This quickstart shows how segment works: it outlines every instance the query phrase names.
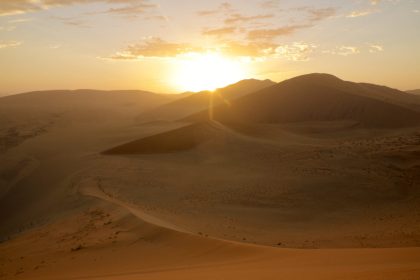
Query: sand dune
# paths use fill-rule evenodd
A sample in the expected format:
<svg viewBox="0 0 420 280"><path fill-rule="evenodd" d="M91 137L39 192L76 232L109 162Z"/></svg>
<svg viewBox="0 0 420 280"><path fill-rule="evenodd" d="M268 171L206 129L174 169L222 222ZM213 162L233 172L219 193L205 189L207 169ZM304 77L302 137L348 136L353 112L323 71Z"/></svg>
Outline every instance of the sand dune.
<svg viewBox="0 0 420 280"><path fill-rule="evenodd" d="M9 116L8 119L21 118L28 114L48 114L58 116L65 114L70 116L74 120L82 119L86 122L89 118L96 120L103 118L110 119L104 115L112 114L115 117L130 117L134 114L139 114L139 113L175 100L181 96L174 95L158 94L142 91L107 91L85 90L78 90L70 91L63 90L59 91L50 91L32 92L8 96L0 98L0 106L2 118Z"/></svg>
<svg viewBox="0 0 420 280"><path fill-rule="evenodd" d="M218 121L229 122L282 123L293 122L350 120L358 122L361 126L374 127L387 127L414 126L420 124L420 113L414 109L419 104L410 102L411 96L406 93L386 88L381 89L377 86L345 82L333 76L324 74L312 74L294 78L234 101L230 107L215 107L214 116ZM207 118L208 112L203 112L197 115L185 119L187 120L199 120Z"/></svg>
<svg viewBox="0 0 420 280"><path fill-rule="evenodd" d="M275 83L269 80L264 80L264 81L249 79L251 80L244 80L232 85L217 90L212 94L209 92L205 92L193 93L186 97L156 108L142 114L137 118L139 122L146 122L159 120L172 121L179 119L208 108L210 102L210 98L214 98L213 103L216 105L222 105L235 99L239 98L248 94L274 85Z"/></svg>
<svg viewBox="0 0 420 280"><path fill-rule="evenodd" d="M18 145L28 139L35 137L48 131L55 126L58 127L70 126L74 124L79 125L85 125L88 123L103 123L124 123L133 122L132 118L140 112L144 111L174 100L181 97L174 95L164 95L141 91L102 91L86 90L66 91L54 91L32 92L9 96L0 98L0 152Z"/></svg>
<svg viewBox="0 0 420 280"><path fill-rule="evenodd" d="M197 124L189 125L175 130L152 136L131 142L106 151L103 153L108 155L119 154L152 154L174 152L192 149L202 143L211 139L212 136L210 123L199 123Z"/></svg>
<svg viewBox="0 0 420 280"><path fill-rule="evenodd" d="M420 89L416 89L418 90L412 90L406 91L411 94L420 95Z"/></svg>

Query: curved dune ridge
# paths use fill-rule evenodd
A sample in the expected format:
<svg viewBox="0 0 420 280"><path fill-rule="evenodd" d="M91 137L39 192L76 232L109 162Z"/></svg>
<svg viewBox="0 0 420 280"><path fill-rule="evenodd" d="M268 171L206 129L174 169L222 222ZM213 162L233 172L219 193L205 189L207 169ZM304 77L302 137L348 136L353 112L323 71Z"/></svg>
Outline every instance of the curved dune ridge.
<svg viewBox="0 0 420 280"><path fill-rule="evenodd" d="M91 181L82 186L85 194L99 198L90 203L90 208L63 217L58 221L32 230L5 244L0 244L0 251L6 255L4 264L0 262L0 279L41 280L81 280L85 279L118 280L131 280L146 279L150 280L199 279L275 279L286 280L290 279L313 280L375 280L416 279L420 271L420 252L419 248L306 250L284 249L217 240L203 236L179 232L143 222L135 217L145 218L124 203L111 198L94 187L95 182Z"/></svg>
<svg viewBox="0 0 420 280"><path fill-rule="evenodd" d="M409 94L392 89L379 90L377 86L345 82L334 76L325 74L311 74L291 79L236 100L228 107L215 107L214 116L217 120L224 122L286 123L291 122L324 121L351 120L356 121L362 126L380 128L414 126L420 124L420 111L415 110L420 103L418 99L413 99ZM205 119L209 113L202 112L189 117L184 120L195 121Z"/></svg>
<svg viewBox="0 0 420 280"><path fill-rule="evenodd" d="M193 148L206 141L210 140L212 133L212 127L207 121L195 124L189 125L170 131L137 140L124 144L103 152L103 154L111 155L120 154L150 154L167 153L188 150Z"/></svg>

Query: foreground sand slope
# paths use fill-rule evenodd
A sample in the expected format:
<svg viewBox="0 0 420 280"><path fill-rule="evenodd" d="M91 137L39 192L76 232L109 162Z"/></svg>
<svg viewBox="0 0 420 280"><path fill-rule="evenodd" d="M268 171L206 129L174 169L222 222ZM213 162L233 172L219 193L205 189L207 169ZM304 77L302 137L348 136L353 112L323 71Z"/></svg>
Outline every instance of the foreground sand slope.
<svg viewBox="0 0 420 280"><path fill-rule="evenodd" d="M86 198L89 206L82 209L55 222L29 231L6 243L0 244L0 279L104 279L108 280L153 279L314 279L403 280L416 280L420 275L420 248L390 249L352 249L306 250L281 249L228 242L174 231L151 225L140 221L127 206L111 197L104 200L106 194L100 195L91 188L96 188L93 181L88 181L83 185L84 193L101 197L99 201Z"/></svg>

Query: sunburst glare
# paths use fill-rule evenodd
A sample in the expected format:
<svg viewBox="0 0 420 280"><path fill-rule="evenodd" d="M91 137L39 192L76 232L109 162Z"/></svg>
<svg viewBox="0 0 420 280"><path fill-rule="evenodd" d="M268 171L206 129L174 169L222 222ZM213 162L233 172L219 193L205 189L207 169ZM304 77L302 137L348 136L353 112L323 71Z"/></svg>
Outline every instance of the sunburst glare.
<svg viewBox="0 0 420 280"><path fill-rule="evenodd" d="M204 90L214 90L236 82L248 77L247 63L241 60L229 58L219 53L210 52L208 53L190 53L178 58L174 69L173 78L174 85L181 91L191 91L196 92Z"/></svg>

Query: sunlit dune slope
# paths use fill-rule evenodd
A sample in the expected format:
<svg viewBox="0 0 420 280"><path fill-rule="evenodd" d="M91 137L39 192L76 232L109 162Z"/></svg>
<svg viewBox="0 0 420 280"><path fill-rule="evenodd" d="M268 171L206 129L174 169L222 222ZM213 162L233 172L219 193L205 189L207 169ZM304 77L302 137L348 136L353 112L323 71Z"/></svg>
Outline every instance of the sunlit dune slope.
<svg viewBox="0 0 420 280"><path fill-rule="evenodd" d="M138 116L137 120L140 122L144 122L160 120L169 121L176 120L201 111L209 107L211 92L205 91L204 92L192 93L188 96L148 111ZM216 90L213 94L215 105L225 104L235 99L268 87L275 85L275 83L269 80L263 80L263 81L252 79L244 80L232 85Z"/></svg>
<svg viewBox="0 0 420 280"><path fill-rule="evenodd" d="M420 124L420 112L416 110L418 104L416 99L406 93L384 87L366 84L360 84L343 81L334 76L325 74L310 74L291 79L236 100L229 107L219 106L214 109L214 116L217 120L227 122L281 123L293 122L320 121L353 120L365 127L395 127L410 126ZM202 112L184 119L191 121L201 120L207 118L209 112Z"/></svg>

